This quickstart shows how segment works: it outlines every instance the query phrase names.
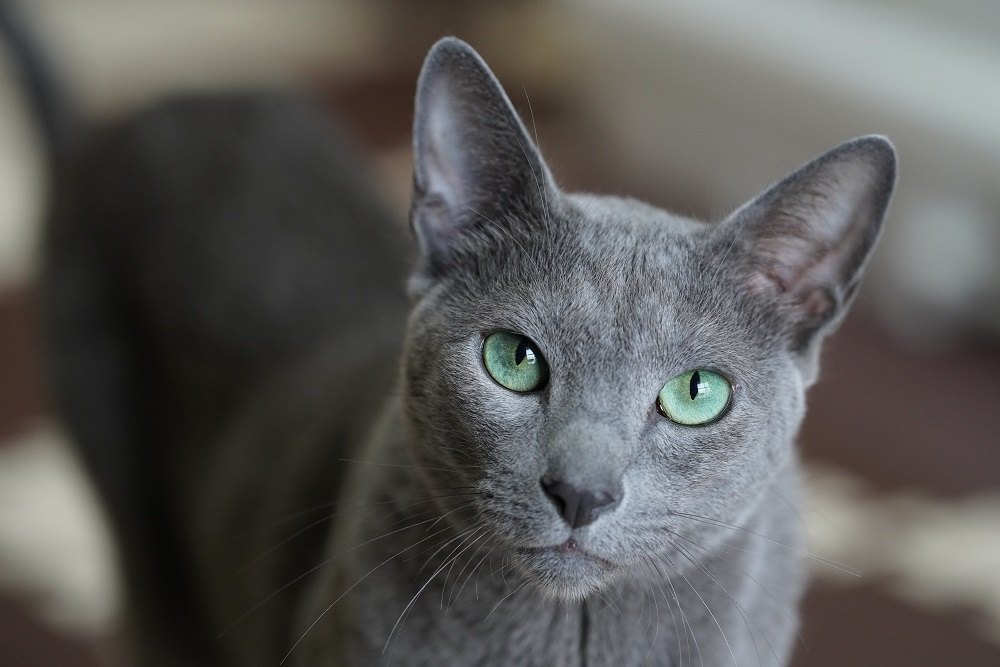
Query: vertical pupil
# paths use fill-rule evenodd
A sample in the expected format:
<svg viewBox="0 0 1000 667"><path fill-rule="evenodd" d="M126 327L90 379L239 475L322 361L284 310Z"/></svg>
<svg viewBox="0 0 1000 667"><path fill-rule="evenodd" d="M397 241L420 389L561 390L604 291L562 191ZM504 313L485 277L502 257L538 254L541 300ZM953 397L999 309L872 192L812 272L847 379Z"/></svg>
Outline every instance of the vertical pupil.
<svg viewBox="0 0 1000 667"><path fill-rule="evenodd" d="M699 392L700 378L700 374L697 370L692 374L689 386L689 391L691 400L694 400L697 396Z"/></svg>

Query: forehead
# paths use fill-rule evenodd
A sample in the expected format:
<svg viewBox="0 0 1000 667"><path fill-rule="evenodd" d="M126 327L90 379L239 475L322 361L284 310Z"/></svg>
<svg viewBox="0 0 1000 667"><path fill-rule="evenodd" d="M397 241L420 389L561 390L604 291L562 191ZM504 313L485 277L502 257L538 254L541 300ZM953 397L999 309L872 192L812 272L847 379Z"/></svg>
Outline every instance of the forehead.
<svg viewBox="0 0 1000 667"><path fill-rule="evenodd" d="M491 316L500 318L496 326L513 328L536 340L552 360L600 362L602 366L626 367L637 364L659 368L665 372L696 364L741 363L754 354L754 332L745 325L753 319L739 300L724 267L712 263L709 225L671 215L637 202L591 197L575 198L552 224L551 236L510 245L510 255L502 260L516 264L516 271L500 271L484 300L499 307Z"/></svg>

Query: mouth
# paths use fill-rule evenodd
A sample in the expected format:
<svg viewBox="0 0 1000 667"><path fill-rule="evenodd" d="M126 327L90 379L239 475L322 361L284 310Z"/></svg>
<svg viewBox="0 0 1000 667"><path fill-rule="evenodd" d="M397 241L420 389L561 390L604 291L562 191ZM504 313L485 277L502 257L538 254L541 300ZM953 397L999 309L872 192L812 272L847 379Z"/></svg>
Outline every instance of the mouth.
<svg viewBox="0 0 1000 667"><path fill-rule="evenodd" d="M518 552L524 554L536 554L553 556L556 558L568 561L577 560L586 561L590 561L603 566L609 569L613 569L616 567L614 563L604 558L588 552L581 548L573 538L569 538L564 542L560 544L545 547L527 548L517 549Z"/></svg>
<svg viewBox="0 0 1000 667"><path fill-rule="evenodd" d="M563 543L546 547L520 548L515 551L517 564L529 575L536 586L542 593L557 598L569 600L579 600L603 587L619 568L615 563L584 550L574 539L570 538Z"/></svg>

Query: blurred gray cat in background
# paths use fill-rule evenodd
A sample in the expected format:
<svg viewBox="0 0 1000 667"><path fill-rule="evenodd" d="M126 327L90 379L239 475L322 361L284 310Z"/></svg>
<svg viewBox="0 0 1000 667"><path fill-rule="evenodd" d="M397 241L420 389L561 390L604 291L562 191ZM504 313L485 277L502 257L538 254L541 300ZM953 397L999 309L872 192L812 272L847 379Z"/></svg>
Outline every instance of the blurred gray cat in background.
<svg viewBox="0 0 1000 667"><path fill-rule="evenodd" d="M414 126L415 167L411 222L417 250L414 262L399 227L370 191L361 162L311 101L275 93L189 98L170 102L65 146L53 137L54 181L44 291L54 391L118 530L129 590L128 624L142 665L781 665L790 658L803 582L795 435L804 414L804 391L816 380L819 345L845 315L879 231L895 179L895 152L883 137L856 138L804 166L718 223L692 221L628 199L562 192L497 80L470 46L448 37L432 47L419 78ZM24 67L47 127L58 127L60 110L46 95L43 68Z"/></svg>

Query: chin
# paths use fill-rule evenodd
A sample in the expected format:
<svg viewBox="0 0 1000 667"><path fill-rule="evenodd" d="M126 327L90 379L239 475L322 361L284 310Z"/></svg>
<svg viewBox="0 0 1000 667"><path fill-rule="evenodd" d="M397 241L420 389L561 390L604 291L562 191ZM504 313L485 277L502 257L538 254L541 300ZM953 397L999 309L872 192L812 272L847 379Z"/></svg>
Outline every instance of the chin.
<svg viewBox="0 0 1000 667"><path fill-rule="evenodd" d="M577 601L582 600L603 589L616 578L621 568L608 560L588 553L581 549L570 539L564 544L552 547L520 549L515 551L515 564L529 579L532 585L545 597L562 601Z"/></svg>

